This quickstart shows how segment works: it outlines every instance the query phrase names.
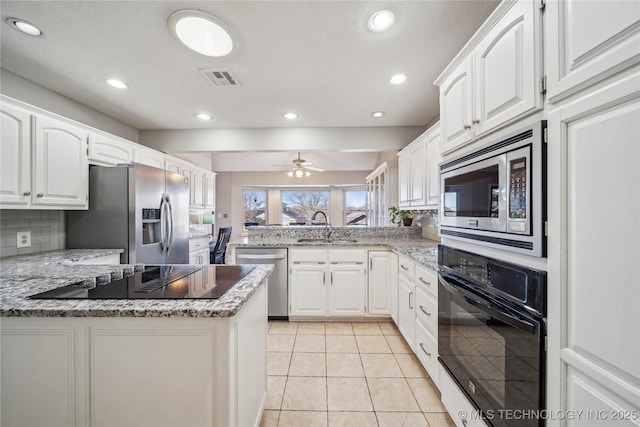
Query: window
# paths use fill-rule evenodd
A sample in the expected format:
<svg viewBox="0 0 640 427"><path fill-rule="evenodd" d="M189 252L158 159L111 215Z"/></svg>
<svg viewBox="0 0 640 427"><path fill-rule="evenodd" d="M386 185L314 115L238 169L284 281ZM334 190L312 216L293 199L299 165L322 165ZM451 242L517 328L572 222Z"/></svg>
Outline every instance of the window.
<svg viewBox="0 0 640 427"><path fill-rule="evenodd" d="M307 190L301 190L297 191L281 191L282 211L282 225L304 225L310 219L314 212L320 210L328 214L329 212L329 191Z"/></svg>
<svg viewBox="0 0 640 427"><path fill-rule="evenodd" d="M267 192L260 190L243 190L243 221L245 227L253 225L266 225L267 212L266 208Z"/></svg>
<svg viewBox="0 0 640 427"><path fill-rule="evenodd" d="M343 199L343 225L367 225L366 204L366 191L361 189L356 190L344 190L343 193L344 198Z"/></svg>

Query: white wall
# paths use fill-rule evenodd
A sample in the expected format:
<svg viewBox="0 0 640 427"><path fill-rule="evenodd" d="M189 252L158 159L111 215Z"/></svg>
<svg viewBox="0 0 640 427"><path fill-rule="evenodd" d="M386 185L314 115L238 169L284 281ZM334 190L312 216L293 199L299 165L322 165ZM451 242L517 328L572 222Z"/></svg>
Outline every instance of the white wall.
<svg viewBox="0 0 640 427"><path fill-rule="evenodd" d="M281 223L280 213L281 203L278 188L294 188L302 185L306 186L331 187L329 219L332 225L342 225L342 192L343 186L358 185L364 187L367 171L357 171L355 172L332 172L314 173L310 177L302 179L290 178L283 172L220 172L216 178L216 231L219 227L232 226L232 240L240 238L243 230L242 205L242 189L246 187L261 188L270 187L268 205L268 223Z"/></svg>
<svg viewBox="0 0 640 427"><path fill-rule="evenodd" d="M75 101L65 97L5 70L0 68L0 93L39 108L59 115L86 125L118 136L137 143L139 139L138 130Z"/></svg>

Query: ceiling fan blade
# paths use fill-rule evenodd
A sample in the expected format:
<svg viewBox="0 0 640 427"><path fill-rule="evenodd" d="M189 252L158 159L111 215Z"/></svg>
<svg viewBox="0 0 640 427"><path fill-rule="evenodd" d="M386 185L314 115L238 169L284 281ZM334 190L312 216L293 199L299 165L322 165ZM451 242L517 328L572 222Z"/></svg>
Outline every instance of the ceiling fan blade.
<svg viewBox="0 0 640 427"><path fill-rule="evenodd" d="M307 169L312 171L323 172L324 172L324 169L311 166L303 166Z"/></svg>

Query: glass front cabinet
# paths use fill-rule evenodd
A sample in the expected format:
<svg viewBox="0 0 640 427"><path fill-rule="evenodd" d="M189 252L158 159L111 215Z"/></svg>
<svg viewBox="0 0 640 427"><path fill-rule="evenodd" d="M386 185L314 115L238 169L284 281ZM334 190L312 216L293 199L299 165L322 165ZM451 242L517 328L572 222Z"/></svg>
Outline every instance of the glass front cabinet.
<svg viewBox="0 0 640 427"><path fill-rule="evenodd" d="M386 162L375 169L371 174L366 177L367 205L367 222L368 226L390 226L388 208L397 205L397 168L390 168Z"/></svg>

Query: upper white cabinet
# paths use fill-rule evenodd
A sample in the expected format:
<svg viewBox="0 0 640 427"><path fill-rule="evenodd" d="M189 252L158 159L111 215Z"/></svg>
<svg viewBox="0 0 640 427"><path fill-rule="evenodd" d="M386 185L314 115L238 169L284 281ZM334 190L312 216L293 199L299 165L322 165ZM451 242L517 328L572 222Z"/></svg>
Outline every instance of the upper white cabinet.
<svg viewBox="0 0 640 427"><path fill-rule="evenodd" d="M3 208L13 205L17 208L27 206L31 200L31 180L30 176L31 168L30 151L31 153L30 128L31 113L3 102L0 111L1 117L0 162L1 166L0 175L0 202Z"/></svg>
<svg viewBox="0 0 640 427"><path fill-rule="evenodd" d="M205 208L205 172L194 168L191 178L191 192L190 203L191 207L198 208Z"/></svg>
<svg viewBox="0 0 640 427"><path fill-rule="evenodd" d="M397 204L397 169L391 168L384 162L370 174L366 177L367 205L367 213L368 217L367 224L370 226L385 226L389 225L389 219L388 208Z"/></svg>
<svg viewBox="0 0 640 427"><path fill-rule="evenodd" d="M398 190L399 194L398 206L402 208L421 209L430 209L437 208L439 199L439 176L438 165L440 161L440 124L436 123L429 129L410 144L398 153Z"/></svg>
<svg viewBox="0 0 640 427"><path fill-rule="evenodd" d="M92 133L89 135L88 156L89 163L98 165L113 166L119 164L128 164L133 162L133 143L111 136Z"/></svg>
<svg viewBox="0 0 640 427"><path fill-rule="evenodd" d="M0 203L2 208L13 209L35 208L40 209L88 209L88 188L87 131L61 120L40 114L31 114L28 110L3 101L1 105L2 127L2 140L0 149L1 177Z"/></svg>
<svg viewBox="0 0 640 427"><path fill-rule="evenodd" d="M636 1L586 1L567 0L547 2L545 15L546 26L545 39L545 61L548 78L548 94L550 102L555 102L616 73L640 61L640 3Z"/></svg>
<svg viewBox="0 0 640 427"><path fill-rule="evenodd" d="M133 159L135 163L143 164L148 166L155 167L161 169L165 169L165 155L160 152L146 147L139 144L134 144Z"/></svg>
<svg viewBox="0 0 640 427"><path fill-rule="evenodd" d="M215 198L216 190L215 192L216 180L216 173L205 173L205 184L204 205L205 209L214 210L216 205Z"/></svg>
<svg viewBox="0 0 640 427"><path fill-rule="evenodd" d="M541 108L543 88L542 81L541 15L538 2L523 0L515 2L502 2L450 65L434 83L440 87L440 115L442 127L442 152L447 153L468 143L474 139Z"/></svg>

